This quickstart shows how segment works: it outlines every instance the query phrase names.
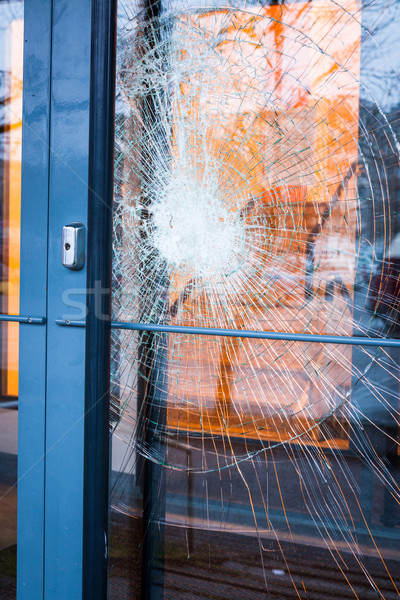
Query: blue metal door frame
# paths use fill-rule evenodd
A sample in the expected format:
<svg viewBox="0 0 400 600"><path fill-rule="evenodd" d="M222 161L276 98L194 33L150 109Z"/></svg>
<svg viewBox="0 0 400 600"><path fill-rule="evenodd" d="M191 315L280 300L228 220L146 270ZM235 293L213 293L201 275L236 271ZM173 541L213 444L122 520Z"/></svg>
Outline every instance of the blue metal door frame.
<svg viewBox="0 0 400 600"><path fill-rule="evenodd" d="M91 2L75 0L28 0L25 5L24 101L22 177L21 270L21 314L45 317L46 325L20 324L18 535L18 600L72 600L82 598L83 445L84 429L85 329L59 327L55 320L75 317L82 318L81 306L86 304L86 268L76 273L61 266L61 232L63 225L75 221L87 223Z"/></svg>
<svg viewBox="0 0 400 600"><path fill-rule="evenodd" d="M74 302L86 303L86 268L80 271L72 271L63 267L60 260L62 227L71 222L87 223L89 115L91 2L78 0L53 0L52 19L50 133L49 204L48 305L47 363L45 522L44 596L45 600L78 600L82 593L83 448L84 424L85 350L85 331L67 332L55 323L60 316L79 314L79 309L70 305Z"/></svg>
<svg viewBox="0 0 400 600"><path fill-rule="evenodd" d="M49 129L51 15L51 0L25 2L24 47L23 146L22 163L20 310L22 315L46 316L48 201ZM43 594L44 502L45 454L46 342L46 325L20 324L19 369L18 517L17 576L19 598L41 598Z"/></svg>

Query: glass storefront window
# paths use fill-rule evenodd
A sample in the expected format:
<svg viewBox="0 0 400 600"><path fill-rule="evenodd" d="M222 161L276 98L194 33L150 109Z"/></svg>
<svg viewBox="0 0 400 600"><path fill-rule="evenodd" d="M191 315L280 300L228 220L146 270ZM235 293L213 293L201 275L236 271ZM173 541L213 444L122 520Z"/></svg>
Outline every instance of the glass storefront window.
<svg viewBox="0 0 400 600"><path fill-rule="evenodd" d="M398 373L400 230L398 212L400 83L398 72L397 31L400 15L397 3L318 0L310 2L140 2L120 0L118 13L113 320L179 327L220 328L219 334L113 331L111 428L113 433L112 450L110 598L338 598L390 598L399 593L398 567L400 558ZM360 338L360 344L313 341L249 339L238 334L247 330ZM393 340L393 346L363 346L366 339ZM239 335L223 335L228 328Z"/></svg>

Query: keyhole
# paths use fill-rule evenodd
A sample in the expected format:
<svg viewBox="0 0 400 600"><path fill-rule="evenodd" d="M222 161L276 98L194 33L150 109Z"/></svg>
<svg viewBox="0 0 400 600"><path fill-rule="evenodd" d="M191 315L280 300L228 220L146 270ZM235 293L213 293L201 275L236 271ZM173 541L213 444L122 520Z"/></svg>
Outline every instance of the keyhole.
<svg viewBox="0 0 400 600"><path fill-rule="evenodd" d="M71 247L69 243L65 243L65 250L66 250L68 251Z"/></svg>

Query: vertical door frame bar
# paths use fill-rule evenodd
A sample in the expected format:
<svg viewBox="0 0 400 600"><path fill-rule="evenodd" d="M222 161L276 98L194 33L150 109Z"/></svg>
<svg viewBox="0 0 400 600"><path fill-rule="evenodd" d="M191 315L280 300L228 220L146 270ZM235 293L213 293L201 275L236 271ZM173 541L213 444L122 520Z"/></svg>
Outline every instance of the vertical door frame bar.
<svg viewBox="0 0 400 600"><path fill-rule="evenodd" d="M24 8L23 118L22 127L21 224L20 278L20 314L46 316L47 312L48 201L49 195L51 61L52 27L52 0L26 0ZM44 531L46 383L46 360L47 326L33 326L21 323L19 327L19 398L18 421L18 532L17 555L17 600L42 600L44 585Z"/></svg>
<svg viewBox="0 0 400 600"><path fill-rule="evenodd" d="M52 0L51 91L49 194L47 333L45 512L44 600L82 600L82 533L83 511L84 399L85 331L62 333L55 320L61 317L65 319L85 316L86 300L86 270L73 271L64 267L61 261L61 239L63 226L73 222L87 223L88 157L89 130L91 0Z"/></svg>
<svg viewBox="0 0 400 600"><path fill-rule="evenodd" d="M109 464L109 416L111 317L113 189L116 49L117 0L92 0L90 107L88 217L86 343L85 382L84 510L83 523L83 600L107 600L107 575Z"/></svg>

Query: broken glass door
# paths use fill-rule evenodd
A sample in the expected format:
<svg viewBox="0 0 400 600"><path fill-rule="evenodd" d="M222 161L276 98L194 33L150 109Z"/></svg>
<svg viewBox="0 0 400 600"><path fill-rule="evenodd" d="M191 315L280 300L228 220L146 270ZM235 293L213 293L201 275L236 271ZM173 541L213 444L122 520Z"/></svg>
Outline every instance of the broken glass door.
<svg viewBox="0 0 400 600"><path fill-rule="evenodd" d="M110 599L290 598L311 599L399 597L400 532L399 487L399 289L400 259L399 196L399 119L400 95L398 34L400 7L395 1L324 0L280 2L199 2L119 0L118 13L115 164L114 262L111 423L112 438Z"/></svg>

